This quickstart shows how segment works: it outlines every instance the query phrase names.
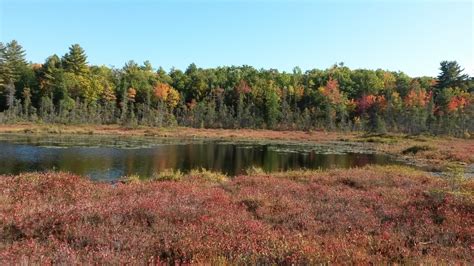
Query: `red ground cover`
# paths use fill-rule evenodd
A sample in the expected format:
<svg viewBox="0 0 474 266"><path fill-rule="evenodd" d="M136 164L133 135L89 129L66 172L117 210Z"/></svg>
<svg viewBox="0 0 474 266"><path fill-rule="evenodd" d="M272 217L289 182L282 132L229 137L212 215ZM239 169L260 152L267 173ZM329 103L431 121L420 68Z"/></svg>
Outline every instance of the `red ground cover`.
<svg viewBox="0 0 474 266"><path fill-rule="evenodd" d="M0 263L127 263L156 263L163 262L186 263L257 263L300 264L329 262L340 263L378 263L387 262L408 263L473 262L474 207L473 200L474 182L468 181L454 186L448 182L400 167L368 167L360 169L254 176L243 176L221 183L211 183L196 177L189 177L179 182L145 182L115 185L94 183L84 178L67 174L27 174L16 176L0 176Z"/></svg>

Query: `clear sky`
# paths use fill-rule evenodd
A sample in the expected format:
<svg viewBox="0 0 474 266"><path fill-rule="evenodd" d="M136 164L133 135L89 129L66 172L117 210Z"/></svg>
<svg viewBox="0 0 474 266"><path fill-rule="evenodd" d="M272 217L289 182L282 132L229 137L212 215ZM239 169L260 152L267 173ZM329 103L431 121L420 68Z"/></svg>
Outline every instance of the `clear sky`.
<svg viewBox="0 0 474 266"><path fill-rule="evenodd" d="M437 75L440 61L445 60L457 60L465 69L466 74L474 75L473 51L473 2L468 0L460 1L421 0L385 1L366 0L362 1L287 1L277 0L171 1L138 1L98 0L94 1L60 0L0 0L0 41L5 42L15 39L27 50L27 59L36 62L42 62L51 54L63 55L71 44L78 43L85 49L90 64L102 64L120 67L127 61L132 59L140 63L148 59L154 67L163 66L166 70L173 66L184 70L192 61L201 67L213 67L225 65L251 65L257 68L273 68L289 71L295 66L299 66L304 70L315 68L326 68L337 62L343 62L351 68L359 68L401 70L412 76Z"/></svg>

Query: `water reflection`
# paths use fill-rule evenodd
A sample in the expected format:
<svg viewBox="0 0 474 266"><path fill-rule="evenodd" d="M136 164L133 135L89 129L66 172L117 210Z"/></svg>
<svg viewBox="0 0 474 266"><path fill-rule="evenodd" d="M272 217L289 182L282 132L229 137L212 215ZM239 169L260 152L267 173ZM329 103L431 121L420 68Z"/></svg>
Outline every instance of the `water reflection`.
<svg viewBox="0 0 474 266"><path fill-rule="evenodd" d="M113 180L122 176L136 174L145 177L169 168L178 169L185 172L195 168L204 168L222 172L232 175L243 174L246 169L252 166L260 167L267 171L278 171L303 168L326 168L337 167L346 168L371 164L388 164L393 162L388 156L374 154L346 153L323 154L317 151L304 149L298 150L293 147L289 149L269 144L227 143L213 141L181 143L162 144L130 149L108 146L104 147L70 146L59 148L53 143L48 143L48 146L37 146L42 144L31 140L19 142L0 140L0 174L16 174L21 172L32 171L60 170L88 176L94 179L103 180Z"/></svg>

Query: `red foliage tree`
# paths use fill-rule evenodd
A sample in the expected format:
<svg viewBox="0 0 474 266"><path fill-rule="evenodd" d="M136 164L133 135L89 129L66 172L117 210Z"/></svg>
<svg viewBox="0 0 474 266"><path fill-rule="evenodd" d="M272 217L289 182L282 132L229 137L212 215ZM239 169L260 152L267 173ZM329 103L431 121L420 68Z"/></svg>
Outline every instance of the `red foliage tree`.
<svg viewBox="0 0 474 266"><path fill-rule="evenodd" d="M337 80L330 77L326 84L326 86L322 87L319 89L320 93L326 97L328 99L330 103L334 104L338 104L342 103L343 99L342 95L339 89L339 85Z"/></svg>
<svg viewBox="0 0 474 266"><path fill-rule="evenodd" d="M357 108L360 113L365 112L372 108L377 108L381 110L385 108L387 103L385 97L382 95L376 95L368 94L370 95L365 95L357 101Z"/></svg>
<svg viewBox="0 0 474 266"><path fill-rule="evenodd" d="M240 80L240 81L236 88L237 93L242 94L246 94L251 92L252 90L252 89L245 80Z"/></svg>

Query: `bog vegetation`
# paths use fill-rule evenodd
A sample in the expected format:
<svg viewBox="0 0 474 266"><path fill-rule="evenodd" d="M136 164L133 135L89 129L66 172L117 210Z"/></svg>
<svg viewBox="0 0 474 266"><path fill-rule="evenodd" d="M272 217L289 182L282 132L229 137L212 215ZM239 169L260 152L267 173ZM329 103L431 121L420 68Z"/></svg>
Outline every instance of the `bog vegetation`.
<svg viewBox="0 0 474 266"><path fill-rule="evenodd" d="M255 128L307 130L317 128L332 130L362 130L380 132L392 132L446 134L467 137L474 127L474 109L473 105L474 79L462 73L462 68L454 61L442 61L438 77L410 77L403 73L382 70L350 69L341 63L324 70L313 69L303 72L297 67L290 73L274 70L256 69L249 66L237 66L203 69L191 64L184 72L173 68L169 71L153 68L148 61L140 65L132 61L127 62L121 69L88 65L85 51L77 44L71 46L68 53L61 57L55 55L49 56L43 64L27 63L24 50L15 40L5 44L0 43L0 123L11 123L26 121L71 124L119 124L129 126L143 125L165 127L177 125L203 128Z"/></svg>
<svg viewBox="0 0 474 266"><path fill-rule="evenodd" d="M358 169L322 171L302 171L269 175L254 169L252 174L227 180L221 175L204 170L193 171L187 176L170 172L166 177L155 180L141 181L131 178L114 186L67 174L53 173L30 173L17 176L0 176L0 264L142 264L165 263L174 264L194 262L200 264L317 264L321 263L352 264L425 264L468 263L473 261L472 230L474 225L473 182L454 171L449 179L436 178L408 168L396 166L384 167L377 166Z"/></svg>

